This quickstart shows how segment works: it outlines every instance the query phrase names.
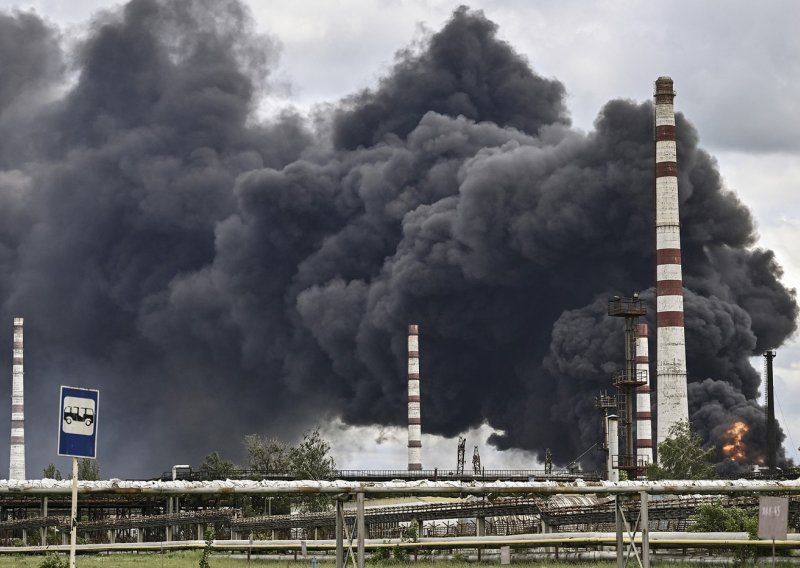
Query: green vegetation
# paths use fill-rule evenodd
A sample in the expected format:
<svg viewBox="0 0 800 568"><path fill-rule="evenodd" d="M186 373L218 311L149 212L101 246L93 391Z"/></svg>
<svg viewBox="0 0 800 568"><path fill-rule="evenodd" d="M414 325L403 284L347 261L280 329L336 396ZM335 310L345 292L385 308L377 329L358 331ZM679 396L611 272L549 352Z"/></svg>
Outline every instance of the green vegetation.
<svg viewBox="0 0 800 568"><path fill-rule="evenodd" d="M57 555L59 554L49 553L45 557L39 565L39 568L69 568L69 560L67 556Z"/></svg>
<svg viewBox="0 0 800 568"><path fill-rule="evenodd" d="M99 462L95 459L82 458L78 460L78 479L83 480L96 481L101 479Z"/></svg>
<svg viewBox="0 0 800 568"><path fill-rule="evenodd" d="M264 438L256 434L250 434L245 437L244 442L248 456L248 465L249 469L265 474L272 472L289 471L290 466L289 453L290 446L285 442L276 438Z"/></svg>
<svg viewBox="0 0 800 568"><path fill-rule="evenodd" d="M689 424L683 421L677 423L670 429L668 438L658 446L658 465L651 465L648 469L648 479L652 480L671 479L710 479L716 476L715 467L713 463L714 448L704 449L699 435L691 431Z"/></svg>
<svg viewBox="0 0 800 568"><path fill-rule="evenodd" d="M756 509L748 509L726 506L716 503L699 505L691 517L693 524L689 531L698 532L747 532L750 539L756 539L758 530L758 514ZM737 565L745 565L749 558L753 558L759 554L755 549L749 549L742 547L728 549L734 553Z"/></svg>
<svg viewBox="0 0 800 568"><path fill-rule="evenodd" d="M96 481L101 479L99 462L95 459L81 458L78 461L78 479L81 480ZM44 470L43 473L45 478L60 480L61 478L61 474L51 462ZM72 479L72 475L70 472L68 479Z"/></svg>
<svg viewBox="0 0 800 568"><path fill-rule="evenodd" d="M196 568L202 555L201 550L192 552L181 552L142 554L78 555L77 568L161 568L163 563L163 568ZM285 560L253 558L249 561L243 556L233 557L225 555L213 555L212 568L308 568L311 563L309 559L299 559L295 562L292 555L287 555ZM383 566L411 565L415 568L479 568L483 566L498 566L496 561L488 560L481 563L452 560L429 561L425 560L403 562L390 558L378 561L374 557L367 559L367 565L376 568ZM520 562L513 561L514 568L545 568L563 566L574 568L615 568L615 562L568 562L564 561ZM0 556L0 568L44 568L42 556ZM334 564L334 557L330 555L319 561L320 568L332 568ZM697 568L698 564L684 563L668 563L669 568ZM782 568L793 566L793 564L779 560L776 565ZM60 558L67 560L68 556L62 554ZM46 568L56 568L56 564ZM714 566L708 563L703 566Z"/></svg>
<svg viewBox="0 0 800 568"><path fill-rule="evenodd" d="M60 471L56 467L53 463L49 463L43 470L43 479L47 479L62 480L62 475Z"/></svg>
<svg viewBox="0 0 800 568"><path fill-rule="evenodd" d="M207 527L205 531L205 546L202 553L199 563L199 568L211 568L210 560L211 552L212 552L211 547L215 537L215 532L213 527Z"/></svg>
<svg viewBox="0 0 800 568"><path fill-rule="evenodd" d="M330 455L331 445L320 434L319 427L305 433L301 442L297 446L292 446L276 438L264 438L256 434L250 434L243 439L248 456L247 468L262 474L279 472L292 474L303 479L314 480L330 478L335 469L335 461ZM280 497L244 497L241 503L245 516L261 514L288 514L292 503L297 503L302 511L311 512L328 510L331 506L330 498L320 495L300 498ZM224 458L217 452L213 452L206 457L199 471L203 479L225 479L231 477L239 466Z"/></svg>
<svg viewBox="0 0 800 568"><path fill-rule="evenodd" d="M236 467L232 461L222 458L216 451L206 456L204 463L199 468L200 473L204 479L213 480L226 479L232 476Z"/></svg>
<svg viewBox="0 0 800 568"><path fill-rule="evenodd" d="M202 551L184 552L141 554L79 555L77 559L77 568L161 568L163 563L163 568L197 568ZM305 559L293 560L293 556L287 555L285 560L270 560L253 558L249 561L242 556L232 557L225 555L214 555L212 559L212 568L308 568L311 560ZM497 566L497 561L486 561L482 563L444 560L434 561L401 562L391 559L378 562L371 558L366 562L371 567L390 566L395 567L401 564L409 564L416 568L474 568L482 566ZM559 562L553 561L531 562L516 562L512 563L515 568L547 568L555 566L564 566L576 568L614 568L616 564L612 562ZM42 568L43 556L0 556L0 568ZM329 556L319 562L321 568L332 568L334 564L334 556ZM696 568L697 564L679 563L669 563L670 568ZM778 562L781 568L790 564ZM68 555L60 555L65 561Z"/></svg>
<svg viewBox="0 0 800 568"><path fill-rule="evenodd" d="M736 507L728 507L715 503L699 505L691 517L694 522L690 529L694 532L748 532L751 539L757 538L758 524L758 515L755 509L744 509Z"/></svg>

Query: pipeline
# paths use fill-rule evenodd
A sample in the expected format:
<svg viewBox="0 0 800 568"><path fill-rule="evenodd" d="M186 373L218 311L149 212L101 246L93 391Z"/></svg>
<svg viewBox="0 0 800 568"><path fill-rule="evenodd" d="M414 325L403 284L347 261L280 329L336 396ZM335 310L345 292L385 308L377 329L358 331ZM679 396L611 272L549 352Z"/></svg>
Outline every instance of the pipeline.
<svg viewBox="0 0 800 568"><path fill-rule="evenodd" d="M374 551L383 548L400 548L409 550L496 549L505 546L520 549L560 546L565 547L591 546L598 547L614 547L616 543L616 534L592 532L579 533L571 532L487 537L423 538L413 542L396 539L365 539L365 549ZM750 540L746 533L668 533L650 532L650 548L702 548L706 549L740 547L771 548L774 542L770 540ZM225 540L219 539L211 542L211 549L217 551L299 551L304 550L321 552L336 551L336 540ZM207 544L201 540L131 543L105 543L77 545L78 552L169 551L203 549ZM26 546L0 547L0 554L41 553L70 550L68 545ZM800 534L791 534L787 540L774 541L776 549L797 548L800 543ZM641 545L641 537L635 537L633 541L636 545ZM625 534L624 543L629 544L632 540Z"/></svg>

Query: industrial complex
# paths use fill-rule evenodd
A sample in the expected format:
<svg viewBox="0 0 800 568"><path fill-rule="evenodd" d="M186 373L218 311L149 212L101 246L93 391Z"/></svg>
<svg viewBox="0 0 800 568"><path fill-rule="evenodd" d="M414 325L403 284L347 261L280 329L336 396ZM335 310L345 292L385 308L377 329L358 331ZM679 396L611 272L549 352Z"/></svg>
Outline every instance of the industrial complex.
<svg viewBox="0 0 800 568"><path fill-rule="evenodd" d="M584 471L575 463L556 469L548 459L541 470L503 471L482 468L476 447L472 468L464 470L465 440L459 443L456 465L453 469L425 468L421 407L426 389L420 363L425 347L425 329L415 323L407 326L408 468L389 471L335 471L330 480L302 480L282 472L240 472L241 479L207 480L187 466L178 466L163 477L146 481L80 481L77 522L79 534L86 538L85 550L149 549L157 544L163 548L202 547L207 526L216 526L216 548L230 550L289 551L295 555L336 550L338 567L345 561L344 549L357 541L357 564L363 566L365 551L398 546L413 551L467 549L476 553L508 547L556 556L560 554L590 557L624 542L635 543L646 567L651 547L668 556L673 549L717 545L715 535L690 536L691 516L699 505L712 502L740 508L754 508L760 494L782 493L790 496L789 526L800 529L800 481L778 481L776 431L771 389L773 351L766 355L769 392L765 467L756 479L732 481L660 482L647 480L648 467L659 462L658 445L668 439L678 424L689 421L675 118L673 80L660 76L655 83L655 331L642 320L647 308L637 292L608 299L608 316L622 320L621 335L624 339L624 367L608 378L614 392L600 392L596 399L599 447L604 453L604 471ZM30 480L25 463L24 362L23 318L14 318L9 479L0 482L0 552L19 550L38 552L65 547L70 523L69 481ZM330 508L309 513L295 506L291 514L268 515L270 499L291 497L299 502L310 494L330 499ZM651 361L648 342L654 331L655 361ZM789 538L778 546L793 547L797 542ZM744 534L725 542L748 540ZM656 368L654 382L649 369Z"/></svg>

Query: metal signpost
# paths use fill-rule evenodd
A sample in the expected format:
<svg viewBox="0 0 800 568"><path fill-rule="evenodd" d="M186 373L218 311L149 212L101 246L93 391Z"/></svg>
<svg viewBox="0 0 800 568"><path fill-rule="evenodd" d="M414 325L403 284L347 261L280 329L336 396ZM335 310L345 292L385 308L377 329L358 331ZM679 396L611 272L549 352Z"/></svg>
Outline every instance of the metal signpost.
<svg viewBox="0 0 800 568"><path fill-rule="evenodd" d="M77 522L78 457L96 459L97 427L97 422L99 403L99 390L61 386L59 414L58 456L72 456L72 479L71 483L72 495L70 527L70 568L75 568Z"/></svg>
<svg viewBox="0 0 800 568"><path fill-rule="evenodd" d="M772 566L775 567L775 540L785 540L787 537L788 513L788 498L784 497L759 497L759 515L758 538L772 541Z"/></svg>

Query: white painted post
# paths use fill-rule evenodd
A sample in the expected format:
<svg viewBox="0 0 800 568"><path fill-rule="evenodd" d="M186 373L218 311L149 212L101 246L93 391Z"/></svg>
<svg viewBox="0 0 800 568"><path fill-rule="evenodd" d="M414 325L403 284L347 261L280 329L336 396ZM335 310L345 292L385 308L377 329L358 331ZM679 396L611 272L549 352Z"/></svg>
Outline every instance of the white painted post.
<svg viewBox="0 0 800 568"><path fill-rule="evenodd" d="M78 457L72 457L72 478L71 483L72 497L71 508L70 531L70 553L69 564L70 568L76 568L76 561L75 557L76 553L77 521L77 500L78 478Z"/></svg>
<svg viewBox="0 0 800 568"><path fill-rule="evenodd" d="M646 491L642 491L640 494L641 510L640 515L642 546L642 568L650 568L649 539L648 501L650 497Z"/></svg>
<svg viewBox="0 0 800 568"><path fill-rule="evenodd" d="M41 503L41 511L42 517L48 517L48 496L43 496ZM43 546L47 546L47 526L41 528L40 532L41 538L40 544Z"/></svg>
<svg viewBox="0 0 800 568"><path fill-rule="evenodd" d="M617 568L625 568L625 566L623 532L623 517L621 508L622 504L620 495L614 495L615 513L616 545Z"/></svg>
<svg viewBox="0 0 800 568"><path fill-rule="evenodd" d="M365 564L365 520L364 497L364 492L357 493L357 568L364 568Z"/></svg>
<svg viewBox="0 0 800 568"><path fill-rule="evenodd" d="M336 568L344 568L343 522L343 514L342 501L337 498L336 501L336 521L335 526L336 536Z"/></svg>

